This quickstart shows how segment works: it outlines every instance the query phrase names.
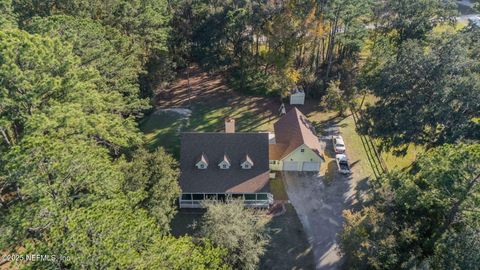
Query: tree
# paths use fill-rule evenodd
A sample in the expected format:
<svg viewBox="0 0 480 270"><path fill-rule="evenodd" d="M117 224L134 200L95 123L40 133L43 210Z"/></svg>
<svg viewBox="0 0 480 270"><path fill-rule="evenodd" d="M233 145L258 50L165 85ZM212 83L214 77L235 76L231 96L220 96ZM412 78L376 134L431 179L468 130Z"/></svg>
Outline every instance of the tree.
<svg viewBox="0 0 480 270"><path fill-rule="evenodd" d="M121 147L129 147L139 143L140 138L132 118L124 118L119 114L125 111L127 106L126 102L118 92L107 92L97 84L102 79L94 68L82 68L77 57L73 55L71 48L57 39L52 39L29 34L22 31L15 30L8 32L0 32L1 39L0 48L1 61L0 66L0 73L3 79L0 83L0 123L2 127L3 142L12 145L28 130L26 123L28 119L32 119L29 124L33 129L58 136L66 135L58 131L59 125L63 125L61 131L67 133L71 132L77 134L81 126L82 134L94 139L118 153Z"/></svg>
<svg viewBox="0 0 480 270"><path fill-rule="evenodd" d="M124 34L133 36L142 47L146 56L148 56L156 50L165 50L168 33L168 26L169 17L166 0L157 1L151 0L137 0L133 1L121 0L114 0L107 3L96 0L64 0L56 1L52 0L42 1L14 0L13 3L16 13L18 13L22 24L28 23L29 20L36 16L45 17L53 15L62 14L69 15L80 18L90 18L94 20L101 21L103 25L107 25L115 28L119 30Z"/></svg>
<svg viewBox="0 0 480 270"><path fill-rule="evenodd" d="M97 69L103 78L100 88L105 88L106 91L115 91L121 94L125 98L127 106L124 115L134 114L138 114L143 110L148 107L147 101L139 99L139 88L138 77L142 71L141 52L141 48L136 44L127 36L122 34L116 29L108 26L104 26L100 23L87 18L85 19L61 15L42 18L38 17L32 19L25 28L29 32L60 39L72 45L74 54L78 56L81 60L80 67Z"/></svg>
<svg viewBox="0 0 480 270"><path fill-rule="evenodd" d="M245 208L243 201L239 200L234 200L227 203L209 201L205 202L206 212L202 218L200 233L201 236L211 240L216 246L225 248L227 251L226 263L234 269L244 269L248 270L257 268L261 255L264 254L268 239L265 228L266 220L252 210Z"/></svg>
<svg viewBox="0 0 480 270"><path fill-rule="evenodd" d="M478 241L478 227L480 223L480 216L478 212L480 191L480 144L458 145L447 145L433 149L418 159L409 171L395 171L372 183L370 198L365 208L358 212L345 211L344 215L346 220L341 237L341 247L352 269L411 269L430 265L435 269L455 269L459 266L478 265L478 254L473 247ZM461 239L474 249L470 250L462 244L451 244ZM444 253L447 248L450 255ZM450 261L444 264L445 260Z"/></svg>
<svg viewBox="0 0 480 270"><path fill-rule="evenodd" d="M25 242L25 254L47 254L55 256L56 260L37 260L26 265L25 269L171 269L228 269L223 262L224 250L214 247L207 241L200 240L196 245L190 237L175 238L171 236L160 236L155 220L150 217L145 210L134 209L126 197L121 196L113 199L103 199L88 206L82 206L71 209L63 209L58 213L58 217L52 225L43 241Z"/></svg>
<svg viewBox="0 0 480 270"><path fill-rule="evenodd" d="M174 160L162 150L150 154L144 150L138 150L129 161L121 158L122 154L139 147L142 141L133 118L121 116L127 104L124 98L118 91L107 91L101 82L102 78L95 67L82 68L80 59L72 53L72 46L55 38L32 35L20 30L0 32L0 118L3 140L1 145L0 168L0 243L1 249L31 254L49 254L57 257L25 263L19 266L26 269L198 269L227 269L224 260L224 250L203 239L175 238L169 234L169 223L174 212L174 199L179 195L179 189L175 181L178 175Z"/></svg>
<svg viewBox="0 0 480 270"><path fill-rule="evenodd" d="M16 16L14 12L13 11L12 0L0 0L0 29L7 29L16 27Z"/></svg>
<svg viewBox="0 0 480 270"><path fill-rule="evenodd" d="M179 176L179 171L175 168L178 166L176 161L162 149L158 149L151 153L141 148L134 153L131 161L123 165L125 173L125 181L122 188L128 197L139 196L140 206L147 210L151 216L155 218L159 227L163 233L168 233L171 220L176 212L175 202L178 198L180 194L180 190L177 180Z"/></svg>
<svg viewBox="0 0 480 270"><path fill-rule="evenodd" d="M433 269L475 269L479 267L480 263L480 232L478 228L467 227L465 230L460 233L454 231L450 231L442 238L435 251L435 255L429 260L429 264L431 264Z"/></svg>
<svg viewBox="0 0 480 270"><path fill-rule="evenodd" d="M387 34L393 34L394 39L397 46L402 44L405 40L414 39L423 40L430 31L437 25L446 21L453 22L457 12L457 5L455 1L447 0L428 0L424 1L408 0L402 1L389 0L380 2L382 12L378 15L380 19L380 30Z"/></svg>
<svg viewBox="0 0 480 270"><path fill-rule="evenodd" d="M345 96L344 96L343 92L340 88L340 81L336 80L338 81L333 81L329 82L329 83L326 94L323 99L323 102L328 109L333 110L338 110L340 115L344 115L344 114L348 107L348 103Z"/></svg>
<svg viewBox="0 0 480 270"><path fill-rule="evenodd" d="M374 137L381 138L386 146L398 146L411 142L429 146L429 147L464 139L478 139L480 132L480 126L472 120L478 118L480 109L480 86L478 78L480 74L476 66L479 60L478 48L474 44L478 37L478 29L470 28L460 33L432 40L430 45L415 41L408 41L403 44L396 60L392 58L388 60L376 80L370 80L369 87L379 99L375 104L367 109L363 121L363 131Z"/></svg>

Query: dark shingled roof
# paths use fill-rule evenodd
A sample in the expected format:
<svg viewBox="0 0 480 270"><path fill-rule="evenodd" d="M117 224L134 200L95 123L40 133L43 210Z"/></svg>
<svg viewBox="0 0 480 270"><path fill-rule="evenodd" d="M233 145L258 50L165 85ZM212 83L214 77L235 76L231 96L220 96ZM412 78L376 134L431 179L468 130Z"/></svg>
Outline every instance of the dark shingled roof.
<svg viewBox="0 0 480 270"><path fill-rule="evenodd" d="M182 133L181 139L180 164L181 175L180 176L180 186L183 192L228 193L232 192L247 193L254 192L267 191L269 178L268 133ZM203 152L209 162L207 169L203 170L198 169L194 166ZM218 164L223 160L225 154L229 157L231 164L230 169L219 169ZM243 160L244 162L247 153L254 165L251 169L242 169L240 165Z"/></svg>

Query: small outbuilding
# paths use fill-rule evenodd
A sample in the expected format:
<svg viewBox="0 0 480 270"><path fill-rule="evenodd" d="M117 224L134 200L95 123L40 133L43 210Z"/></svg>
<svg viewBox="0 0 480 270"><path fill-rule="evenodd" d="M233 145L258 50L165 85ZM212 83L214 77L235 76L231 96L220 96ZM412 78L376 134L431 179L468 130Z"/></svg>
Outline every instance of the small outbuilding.
<svg viewBox="0 0 480 270"><path fill-rule="evenodd" d="M305 101L305 93L302 87L300 87L296 86L290 93L290 105L303 105Z"/></svg>

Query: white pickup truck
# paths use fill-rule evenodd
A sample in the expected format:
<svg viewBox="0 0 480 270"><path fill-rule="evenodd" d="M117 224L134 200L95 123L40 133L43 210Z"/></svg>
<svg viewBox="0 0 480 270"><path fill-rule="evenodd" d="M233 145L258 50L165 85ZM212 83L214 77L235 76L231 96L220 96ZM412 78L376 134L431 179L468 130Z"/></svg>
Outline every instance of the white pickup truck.
<svg viewBox="0 0 480 270"><path fill-rule="evenodd" d="M342 154L337 154L336 157L336 162L338 169L338 171L342 174L349 174L351 173L349 163L346 155Z"/></svg>

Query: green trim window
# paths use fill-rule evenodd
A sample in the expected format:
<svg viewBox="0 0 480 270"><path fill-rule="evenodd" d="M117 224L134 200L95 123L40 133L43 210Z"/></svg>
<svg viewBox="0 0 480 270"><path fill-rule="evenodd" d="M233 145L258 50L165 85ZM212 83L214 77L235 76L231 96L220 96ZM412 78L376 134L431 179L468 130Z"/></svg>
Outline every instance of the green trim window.
<svg viewBox="0 0 480 270"><path fill-rule="evenodd" d="M268 195L266 194L257 194L257 200L268 200Z"/></svg>

